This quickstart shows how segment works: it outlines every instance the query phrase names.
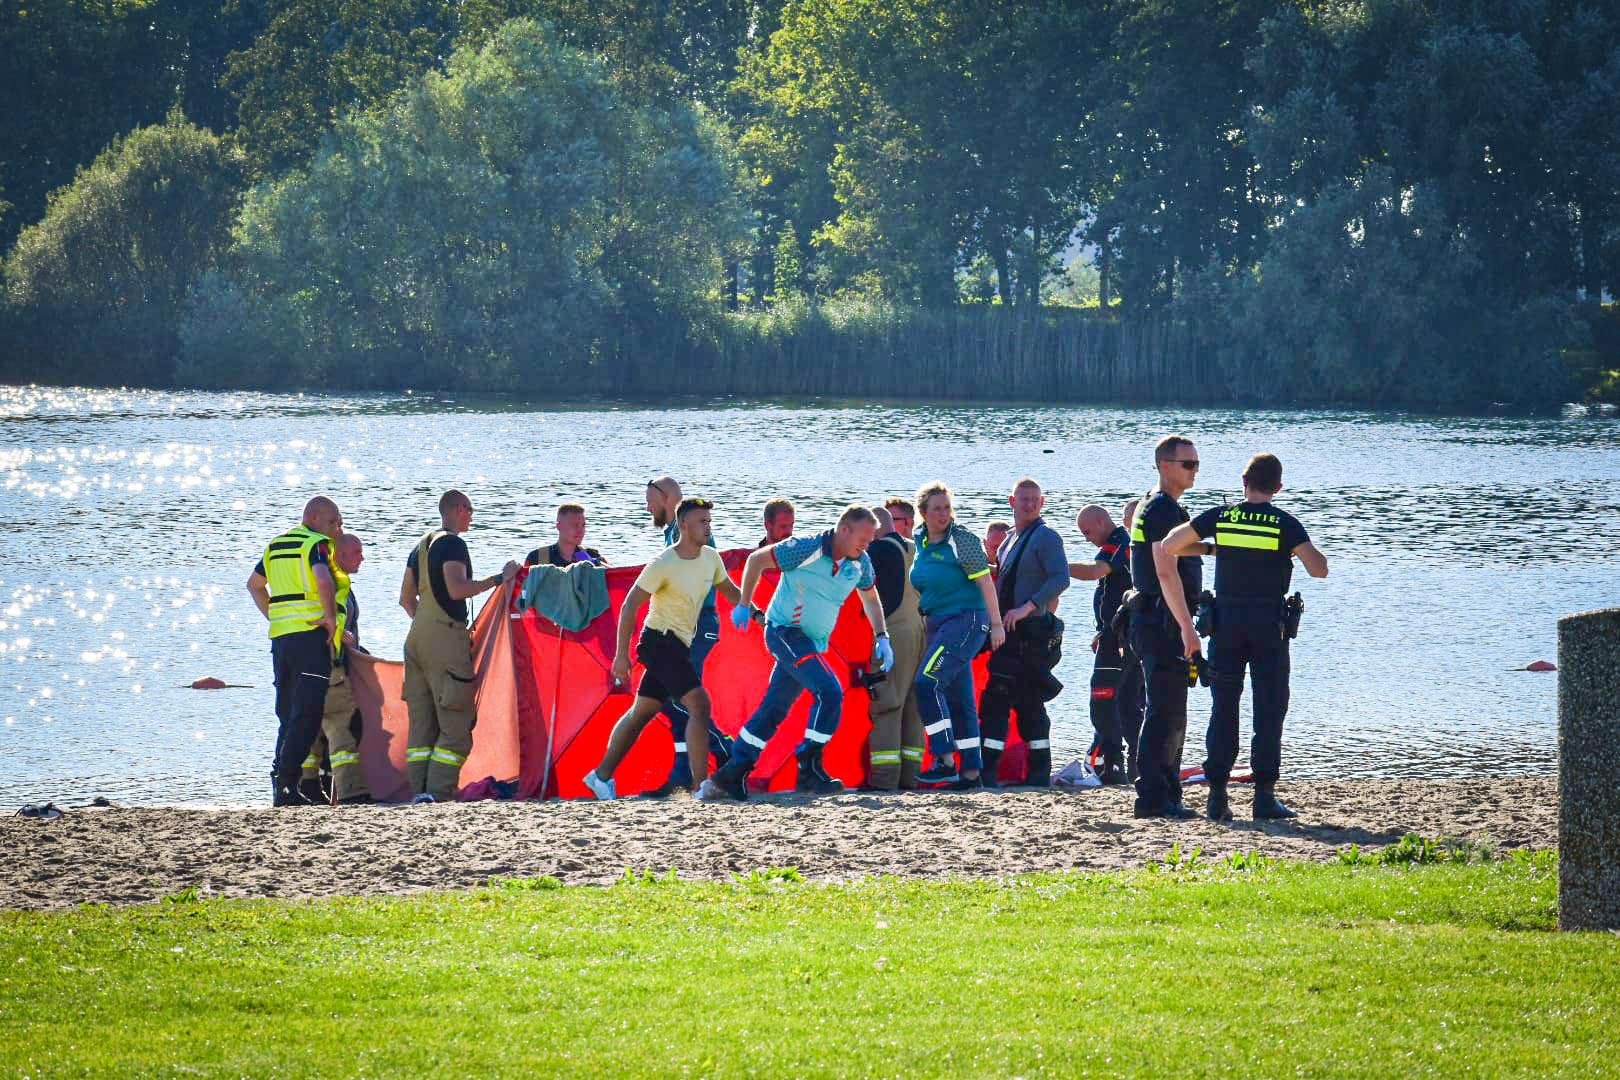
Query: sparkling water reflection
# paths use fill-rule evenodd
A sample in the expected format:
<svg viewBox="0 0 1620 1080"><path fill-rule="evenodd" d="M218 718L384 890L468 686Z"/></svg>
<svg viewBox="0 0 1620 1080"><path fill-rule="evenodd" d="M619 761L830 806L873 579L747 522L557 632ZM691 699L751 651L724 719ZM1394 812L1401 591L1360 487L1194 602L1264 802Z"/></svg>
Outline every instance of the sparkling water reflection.
<svg viewBox="0 0 1620 1080"><path fill-rule="evenodd" d="M1600 415L1534 419L1417 417L1392 414L732 403L662 409L611 403L561 408L411 395L347 397L0 388L0 806L41 798L78 802L97 794L136 803L261 801L274 725L264 627L241 587L266 538L293 521L307 493L330 491L369 549L357 586L365 639L374 651L397 657L407 625L395 602L401 565L445 486L467 488L479 510L469 542L481 572L550 538L553 507L568 498L590 507L590 541L619 565L643 561L659 547L641 507L641 482L665 470L718 501L717 535L730 546L757 542L759 505L774 494L794 498L802 527L820 527L847 501L909 491L937 476L958 490L961 518L976 527L1005 512L1004 493L1025 472L1041 478L1072 555L1090 554L1071 522L1085 501L1116 507L1150 483L1148 446L1173 428L1197 437L1205 467L1189 508L1234 496L1245 456L1264 447L1284 457L1289 485L1279 500L1303 519L1334 565L1327 582L1300 581L1309 605L1297 653L1284 767L1290 776L1487 775L1551 770L1555 751L1555 677L1512 670L1554 653L1554 620L1562 613L1620 602L1620 421ZM1059 761L1082 751L1090 736L1086 707L1090 588L1077 585L1063 600L1072 633L1053 724ZM252 688L206 693L180 688L203 674ZM1197 694L1188 759L1202 756Z"/></svg>

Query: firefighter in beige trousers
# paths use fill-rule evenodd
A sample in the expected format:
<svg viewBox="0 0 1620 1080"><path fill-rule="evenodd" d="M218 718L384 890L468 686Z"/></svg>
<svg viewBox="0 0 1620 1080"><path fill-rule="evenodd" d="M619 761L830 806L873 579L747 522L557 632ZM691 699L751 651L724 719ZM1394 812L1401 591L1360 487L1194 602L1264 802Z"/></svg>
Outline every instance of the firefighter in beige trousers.
<svg viewBox="0 0 1620 1080"><path fill-rule="evenodd" d="M916 548L895 525L893 514L909 508L903 500L891 500L892 505L878 513L880 535L867 552L878 570L878 586L894 653L894 663L885 680L871 689L872 732L869 739L870 787L878 789L916 789L925 743L923 727L913 689L925 642L925 625L918 608L918 594L910 583L910 571Z"/></svg>
<svg viewBox="0 0 1620 1080"><path fill-rule="evenodd" d="M334 801L342 805L372 802L360 765L359 748L361 725L348 671L355 656L366 652L359 642L359 606L350 582L364 560L363 542L357 535L347 532L334 541L332 575L334 583L337 624L333 639L333 661L323 714L322 733L304 764L303 789L310 798L323 802ZM331 790L321 787L319 766L324 757L331 768Z"/></svg>
<svg viewBox="0 0 1620 1080"><path fill-rule="evenodd" d="M400 602L413 619L406 639L403 695L409 714L407 770L416 801L449 801L459 793L461 769L471 749L475 714L476 679L466 601L513 578L520 566L509 561L501 574L473 580L470 556L461 535L469 529L474 511L469 498L453 489L440 497L441 529L425 535L411 555L402 584Z"/></svg>

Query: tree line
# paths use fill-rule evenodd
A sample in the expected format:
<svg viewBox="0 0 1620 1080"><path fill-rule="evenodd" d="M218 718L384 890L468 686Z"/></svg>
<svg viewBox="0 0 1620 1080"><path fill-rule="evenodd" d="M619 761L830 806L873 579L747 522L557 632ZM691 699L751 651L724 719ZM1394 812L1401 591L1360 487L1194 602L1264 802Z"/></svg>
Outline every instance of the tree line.
<svg viewBox="0 0 1620 1080"><path fill-rule="evenodd" d="M0 374L13 378L243 386L469 387L558 393L634 392L637 372L675 372L691 393L798 392L804 364L827 358L825 383L890 394L942 392L929 367L953 370L982 392L1278 403L1545 404L1620 388L1620 319L1607 301L1620 287L1620 10L1595 0L1025 0L52 0L2 0L0 26L12 68L0 85Z"/></svg>

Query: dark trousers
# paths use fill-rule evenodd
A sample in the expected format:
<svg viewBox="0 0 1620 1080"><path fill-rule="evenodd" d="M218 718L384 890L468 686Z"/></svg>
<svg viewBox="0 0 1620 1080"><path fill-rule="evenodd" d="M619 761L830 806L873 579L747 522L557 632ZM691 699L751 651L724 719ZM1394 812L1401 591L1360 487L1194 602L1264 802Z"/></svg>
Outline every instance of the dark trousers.
<svg viewBox="0 0 1620 1080"><path fill-rule="evenodd" d="M1228 777L1239 752L1239 706L1243 691L1245 669L1249 670L1254 692L1251 761L1256 786L1275 785L1279 774L1282 729L1289 701L1290 658L1288 644L1281 631L1280 601L1218 601L1211 651L1213 705L1206 740L1207 758L1203 767L1211 780Z"/></svg>
<svg viewBox="0 0 1620 1080"><path fill-rule="evenodd" d="M271 640L278 725L273 777L282 786L296 786L300 780L303 763L320 732L331 671L331 640L322 628L277 637Z"/></svg>
<svg viewBox="0 0 1620 1080"><path fill-rule="evenodd" d="M686 741L687 710L679 701L667 701L661 711L669 720L674 742L674 759L668 782L680 788L691 784L691 770ZM701 679L707 655L717 645L719 634L719 620L715 607L701 609L690 651L690 663ZM731 741L718 727L711 714L709 726L709 744L711 753L720 765L729 759Z"/></svg>
<svg viewBox="0 0 1620 1080"><path fill-rule="evenodd" d="M919 710L932 757L938 762L956 752L962 769L980 770L982 766L980 725L975 699L972 663L985 642L989 628L988 613L982 610L928 617L924 658L914 684Z"/></svg>
<svg viewBox="0 0 1620 1080"><path fill-rule="evenodd" d="M755 762L802 693L809 692L813 700L805 735L795 751L800 754L828 743L839 726L844 695L843 685L811 640L799 627L768 624L764 632L765 643L775 662L762 700L735 740L733 751L739 762Z"/></svg>
<svg viewBox="0 0 1620 1080"><path fill-rule="evenodd" d="M1095 655L1090 698L1090 715L1095 732L1094 745L1101 749L1105 762L1119 761L1125 745L1134 746L1139 736L1140 721L1134 714L1139 696L1140 673L1138 668L1133 679L1130 668L1135 667L1134 654L1109 630L1100 634ZM1132 692L1129 712L1123 697L1128 682Z"/></svg>
<svg viewBox="0 0 1620 1080"><path fill-rule="evenodd" d="M1145 701L1145 715L1138 747L1137 803L1141 809L1157 811L1182 799L1180 771L1187 724L1188 662L1181 654L1180 636L1174 620L1161 608L1153 608L1132 619L1132 643L1141 663Z"/></svg>
<svg viewBox="0 0 1620 1080"><path fill-rule="evenodd" d="M1045 786L1049 783L1051 770L1050 719L1039 693L1021 682L999 677L991 677L981 694L978 707L985 769L990 780L996 779L992 772L998 767L1013 715L1016 711L1019 732L1028 746L1028 784Z"/></svg>
<svg viewBox="0 0 1620 1080"><path fill-rule="evenodd" d="M1129 754L1133 759L1137 753L1143 724L1143 684L1142 667L1133 647L1127 644L1123 651L1122 660L1123 672L1116 699L1117 710L1122 736Z"/></svg>

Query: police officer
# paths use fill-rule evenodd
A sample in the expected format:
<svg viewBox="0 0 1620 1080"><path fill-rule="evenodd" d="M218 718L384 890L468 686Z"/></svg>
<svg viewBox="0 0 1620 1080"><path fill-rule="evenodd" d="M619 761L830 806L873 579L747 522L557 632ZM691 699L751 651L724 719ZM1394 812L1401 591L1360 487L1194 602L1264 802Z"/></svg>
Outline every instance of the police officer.
<svg viewBox="0 0 1620 1080"><path fill-rule="evenodd" d="M1107 510L1096 504L1088 504L1077 515L1077 525L1084 537L1098 549L1092 561L1069 564L1069 575L1077 580L1098 582L1092 598L1096 630L1093 642L1094 668L1091 684L1090 711L1095 733L1095 747L1100 750L1103 764L1098 776L1106 786L1123 783L1131 778L1122 756L1126 743L1134 748L1139 732L1133 728L1126 730L1126 715L1135 716L1141 670L1127 644L1113 629L1113 621L1130 583L1130 538L1127 529L1116 525Z"/></svg>
<svg viewBox="0 0 1620 1080"><path fill-rule="evenodd" d="M441 528L427 533L412 552L402 580L399 603L413 619L404 646L405 666L402 694L409 714L407 770L415 801L448 801L458 793L461 767L471 749L476 685L466 601L511 579L521 567L510 560L500 574L474 580L469 550L461 536L470 528L474 510L469 498L459 490L449 490L440 498Z"/></svg>
<svg viewBox="0 0 1620 1080"><path fill-rule="evenodd" d="M306 503L301 524L271 540L246 584L256 606L267 619L273 661L278 727L273 774L273 806L309 805L313 802L299 791L302 764L320 730L331 667L331 637L336 629L336 593L331 567L331 541L342 534L342 516L335 502L321 495Z"/></svg>
<svg viewBox="0 0 1620 1080"><path fill-rule="evenodd" d="M1180 769L1185 735L1189 661L1202 651L1192 615L1201 587L1201 559L1196 555L1173 557L1163 545L1164 538L1190 517L1178 500L1194 483L1200 462L1192 440L1173 434L1159 441L1154 450L1159 484L1144 496L1131 531L1131 579L1137 598L1131 614L1132 645L1142 666L1146 708L1138 755L1139 767L1135 817L1191 818L1195 815L1182 804Z"/></svg>
<svg viewBox="0 0 1620 1080"><path fill-rule="evenodd" d="M1068 561L1061 536L1043 521L1044 493L1036 480L1026 477L1018 481L1008 499L1014 518L1012 529L998 544L999 570L996 583L998 602L1007 634L1004 644L992 653L988 667L989 676L979 702L984 784L988 787L997 787L997 772L1013 712L1028 749L1028 784L1044 788L1049 785L1051 769L1050 722L1045 703L1056 693L1056 682L1050 673L1054 642L1062 628L1051 609L1069 583Z"/></svg>
<svg viewBox="0 0 1620 1080"><path fill-rule="evenodd" d="M1198 549L1201 540L1213 539L1216 545L1215 618L1211 644L1213 706L1207 736L1207 756L1204 767L1210 790L1206 813L1214 821L1232 820L1226 783L1238 752L1238 714L1246 666L1250 671L1254 689L1252 764L1255 782L1254 819L1292 818L1297 815L1274 796L1280 768L1280 740L1289 698L1290 656L1284 628L1284 599L1290 584L1293 559L1297 557L1312 577L1326 577L1329 566L1296 518L1273 505L1273 496L1282 488L1282 465L1273 454L1257 454L1249 462L1243 474L1244 501L1238 505L1213 507L1172 531L1162 545L1172 555Z"/></svg>

